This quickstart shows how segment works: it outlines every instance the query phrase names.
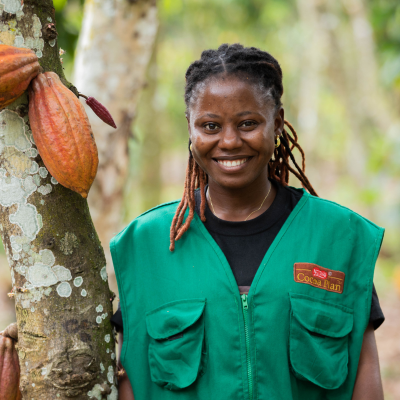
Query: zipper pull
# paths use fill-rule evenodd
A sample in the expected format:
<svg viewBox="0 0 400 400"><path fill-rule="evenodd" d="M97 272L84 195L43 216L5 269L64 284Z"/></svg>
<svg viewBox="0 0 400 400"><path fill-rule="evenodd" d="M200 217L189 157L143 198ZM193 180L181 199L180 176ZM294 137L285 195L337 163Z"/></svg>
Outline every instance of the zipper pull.
<svg viewBox="0 0 400 400"><path fill-rule="evenodd" d="M246 294L242 294L241 296L243 309L248 309L247 295Z"/></svg>

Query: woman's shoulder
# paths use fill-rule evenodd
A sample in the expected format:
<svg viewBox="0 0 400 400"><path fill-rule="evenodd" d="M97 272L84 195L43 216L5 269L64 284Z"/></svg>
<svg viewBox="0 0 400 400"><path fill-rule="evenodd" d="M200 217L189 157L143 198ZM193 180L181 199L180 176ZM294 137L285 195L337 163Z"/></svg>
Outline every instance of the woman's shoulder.
<svg viewBox="0 0 400 400"><path fill-rule="evenodd" d="M320 220L333 220L337 223L342 223L345 225L358 225L372 231L382 231L382 228L370 220L357 212L336 202L309 194L305 191L304 195L307 196L309 210Z"/></svg>
<svg viewBox="0 0 400 400"><path fill-rule="evenodd" d="M169 230L173 217L181 199L164 203L156 206L144 212L131 221L125 228L112 238L111 242L115 242L123 237L150 232L153 234L156 232L160 232L164 230Z"/></svg>

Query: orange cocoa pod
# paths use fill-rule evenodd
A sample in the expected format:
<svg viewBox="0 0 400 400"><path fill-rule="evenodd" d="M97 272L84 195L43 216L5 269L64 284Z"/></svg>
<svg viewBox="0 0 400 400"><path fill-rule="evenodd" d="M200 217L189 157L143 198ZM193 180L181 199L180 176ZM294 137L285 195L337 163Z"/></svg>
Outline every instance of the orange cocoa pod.
<svg viewBox="0 0 400 400"><path fill-rule="evenodd" d="M11 103L21 96L26 89L33 78L38 75L40 71L40 67L37 56L32 50L24 48L18 48L6 45L0 45L0 109Z"/></svg>
<svg viewBox="0 0 400 400"><path fill-rule="evenodd" d="M44 164L54 178L62 185L80 194L86 198L95 177L98 165L98 153L91 127L83 106L77 97L66 87L62 83L56 73L46 72L37 76L32 82L29 92L29 114L30 124L34 140Z"/></svg>
<svg viewBox="0 0 400 400"><path fill-rule="evenodd" d="M19 389L20 371L18 356L14 341L10 338L0 335L0 400L17 400L21 399L21 393Z"/></svg>

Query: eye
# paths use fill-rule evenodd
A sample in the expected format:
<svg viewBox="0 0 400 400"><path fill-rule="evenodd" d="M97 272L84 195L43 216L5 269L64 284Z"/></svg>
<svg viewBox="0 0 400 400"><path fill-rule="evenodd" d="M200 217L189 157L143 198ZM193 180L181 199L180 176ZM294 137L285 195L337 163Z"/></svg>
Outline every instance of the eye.
<svg viewBox="0 0 400 400"><path fill-rule="evenodd" d="M253 127L258 124L255 121L251 120L245 120L247 121L243 121L239 126L240 127L244 127L246 128Z"/></svg>
<svg viewBox="0 0 400 400"><path fill-rule="evenodd" d="M219 129L219 126L217 124L213 123L207 123L203 125L206 131L210 132L214 132Z"/></svg>

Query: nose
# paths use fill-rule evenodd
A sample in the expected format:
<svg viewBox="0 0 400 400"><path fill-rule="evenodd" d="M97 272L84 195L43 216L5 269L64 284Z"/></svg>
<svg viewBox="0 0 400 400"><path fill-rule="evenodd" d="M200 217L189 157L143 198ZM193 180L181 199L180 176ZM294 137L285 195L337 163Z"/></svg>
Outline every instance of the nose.
<svg viewBox="0 0 400 400"><path fill-rule="evenodd" d="M218 145L220 149L227 150L233 150L241 147L242 145L242 140L240 135L240 131L238 130L236 126L231 125L227 125L223 130Z"/></svg>

